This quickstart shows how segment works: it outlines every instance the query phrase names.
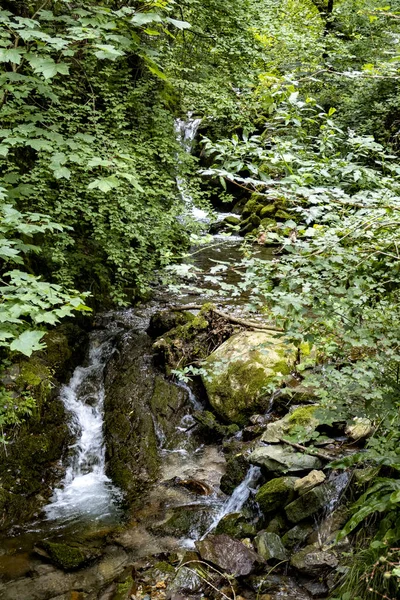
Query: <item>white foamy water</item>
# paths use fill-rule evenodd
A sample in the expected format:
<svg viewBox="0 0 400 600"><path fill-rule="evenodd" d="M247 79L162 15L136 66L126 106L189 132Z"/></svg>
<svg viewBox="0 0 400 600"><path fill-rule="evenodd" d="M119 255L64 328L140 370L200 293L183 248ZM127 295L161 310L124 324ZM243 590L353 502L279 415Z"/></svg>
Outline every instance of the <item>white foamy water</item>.
<svg viewBox="0 0 400 600"><path fill-rule="evenodd" d="M103 432L104 400L104 368L114 349L110 340L101 342L94 338L90 344L88 366L76 368L69 383L62 388L60 397L70 418L69 427L75 441L70 448L70 458L64 479L58 488L54 490L52 498L44 510L48 520L57 521L59 525L86 518L91 521L106 520L117 515L118 511L117 506L120 494L105 473L105 448Z"/></svg>
<svg viewBox="0 0 400 600"><path fill-rule="evenodd" d="M178 140L186 152L190 154L192 152L193 144L199 126L201 122L201 118L193 118L191 113L189 113L186 120L177 118L175 122L175 129ZM207 212L194 206L192 198L187 188L185 179L178 175L176 179L178 188L184 202L188 206L193 217L197 221L204 223L209 223L209 216Z"/></svg>
<svg viewBox="0 0 400 600"><path fill-rule="evenodd" d="M250 496L250 494L256 490L257 483L261 474L261 468L251 465L244 480L236 487L232 494L222 506L213 520L209 528L203 537L203 538L213 531L221 520L228 514L240 512L246 502Z"/></svg>

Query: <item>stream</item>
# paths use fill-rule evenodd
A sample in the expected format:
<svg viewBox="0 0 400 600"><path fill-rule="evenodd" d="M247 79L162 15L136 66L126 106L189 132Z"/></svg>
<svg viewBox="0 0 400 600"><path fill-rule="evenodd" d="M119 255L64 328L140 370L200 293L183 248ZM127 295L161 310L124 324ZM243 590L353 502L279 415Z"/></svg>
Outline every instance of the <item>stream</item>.
<svg viewBox="0 0 400 600"><path fill-rule="evenodd" d="M215 530L225 516L248 508L250 514L257 514L254 497L259 485L261 473L259 466L250 466L244 479L228 497L220 490L220 481L226 470L226 460L220 444L203 439L193 416L194 412L206 408L204 397L194 388L184 383L165 383L160 374L152 373L152 342L147 333L151 318L161 307L156 298L141 307L102 315L90 336L86 362L76 368L68 384L62 387L60 394L68 418L72 441L63 464L64 474L36 521L15 531L15 535L3 539L0 551L0 598L6 600L53 600L110 599L115 597L106 593L108 583L121 574L131 562L156 554L194 549L196 542ZM157 447L159 471L156 483L147 491L140 504L127 505L124 495L110 475L107 464L112 457L105 441L107 398L113 383L129 369L123 361L137 351L137 370L146 382L146 393L161 383L169 386L171 397L178 398L172 412L165 415L159 410L152 409L150 418ZM84 569L64 573L42 562L53 550L42 543L48 540L63 542L77 537L91 540L91 551L95 553L100 544L102 558L99 566L88 566ZM194 264L201 271L206 271L217 262L232 263L239 257L242 238L216 234L204 248L196 249ZM176 132L185 150L190 153L200 120L189 116L187 120L176 120ZM178 188L188 208L197 220L205 224L209 218L207 213L195 207L183 180L177 177ZM206 290L211 286L199 274L196 284ZM174 302L186 303L188 298L183 292ZM279 595L275 598L309 598L305 595L292 596ZM93 593L75 593L70 590L90 589ZM262 256L268 259L268 250L259 249ZM221 213L217 219L224 219L230 213ZM225 277L238 277L232 270ZM235 308L244 300L235 299ZM135 388L134 393L140 397L143 393ZM190 302L196 301L196 296L191 295Z"/></svg>

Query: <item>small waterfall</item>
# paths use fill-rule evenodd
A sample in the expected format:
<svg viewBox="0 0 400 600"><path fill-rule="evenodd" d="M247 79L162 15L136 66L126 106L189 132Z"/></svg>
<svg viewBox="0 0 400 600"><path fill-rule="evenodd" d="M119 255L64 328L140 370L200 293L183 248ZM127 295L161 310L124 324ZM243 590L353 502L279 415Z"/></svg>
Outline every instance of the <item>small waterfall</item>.
<svg viewBox="0 0 400 600"><path fill-rule="evenodd" d="M201 118L193 118L192 114L190 111L186 119L176 119L175 124L175 128L177 139L185 151L189 154L192 152L193 144L199 126L201 122ZM186 182L184 178L179 175L176 178L178 188L182 198L187 206L188 206L193 217L197 221L205 223L209 223L208 213L205 211L198 208L193 205L193 200L187 188Z"/></svg>
<svg viewBox="0 0 400 600"><path fill-rule="evenodd" d="M204 535L203 538L213 531L220 521L228 514L240 512L252 492L255 491L256 485L261 475L261 469L252 465L249 469L245 478L235 489L232 494L222 506L218 513L215 517L207 531Z"/></svg>
<svg viewBox="0 0 400 600"><path fill-rule="evenodd" d="M91 521L105 520L118 514L117 503L120 498L120 492L114 488L105 471L105 449L103 431L104 391L104 368L113 351L113 344L110 338L101 341L97 337L93 337L90 344L88 366L76 368L68 385L62 388L60 397L70 418L69 427L75 441L70 448L71 457L64 479L60 487L55 489L50 502L44 509L47 519L53 521L57 520L59 524L64 525L77 520L87 519Z"/></svg>

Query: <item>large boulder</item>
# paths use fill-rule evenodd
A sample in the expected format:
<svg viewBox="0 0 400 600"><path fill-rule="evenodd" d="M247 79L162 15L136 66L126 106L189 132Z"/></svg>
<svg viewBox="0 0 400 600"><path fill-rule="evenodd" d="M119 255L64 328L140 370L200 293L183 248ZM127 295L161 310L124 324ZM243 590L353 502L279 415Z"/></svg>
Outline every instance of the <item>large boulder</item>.
<svg viewBox="0 0 400 600"><path fill-rule="evenodd" d="M284 447L279 445L258 446L249 456L248 459L250 463L262 467L267 471L275 473L298 472L315 469L319 469L322 465L321 460L317 457L305 454L300 452L296 452L292 447Z"/></svg>
<svg viewBox="0 0 400 600"><path fill-rule="evenodd" d="M263 433L262 440L267 443L279 443L283 437L296 435L297 442L304 442L309 440L311 435L319 424L319 420L315 416L315 411L319 408L315 405L308 405L295 408L291 412L281 419L267 425L266 431Z"/></svg>
<svg viewBox="0 0 400 600"><path fill-rule="evenodd" d="M266 515L280 509L282 507L291 502L295 498L294 487L297 478L293 477L278 477L280 478L275 478L269 481L260 488L257 493L255 498L258 503L263 514Z"/></svg>
<svg viewBox="0 0 400 600"><path fill-rule="evenodd" d="M322 471L314 470L309 473L309 474L302 478L297 480L294 485L294 490L301 496L303 495L318 485L324 482L327 476Z"/></svg>
<svg viewBox="0 0 400 600"><path fill-rule="evenodd" d="M316 513L323 508L331 503L337 496L337 491L335 486L332 482L328 482L315 487L286 506L285 511L288 518L291 522L296 523Z"/></svg>
<svg viewBox="0 0 400 600"><path fill-rule="evenodd" d="M214 564L228 574L236 576L244 576L251 573L256 563L260 562L260 558L256 553L241 542L226 535L211 535L203 540L196 542L196 547L202 559Z"/></svg>
<svg viewBox="0 0 400 600"><path fill-rule="evenodd" d="M207 372L203 379L210 403L217 413L227 421L241 425L247 422L248 417L257 412L262 412L266 410L270 395L266 389L269 384L277 385L277 381L290 373L291 367L296 357L295 348L284 341L268 333L244 331L234 335L215 350L204 362L204 367Z"/></svg>

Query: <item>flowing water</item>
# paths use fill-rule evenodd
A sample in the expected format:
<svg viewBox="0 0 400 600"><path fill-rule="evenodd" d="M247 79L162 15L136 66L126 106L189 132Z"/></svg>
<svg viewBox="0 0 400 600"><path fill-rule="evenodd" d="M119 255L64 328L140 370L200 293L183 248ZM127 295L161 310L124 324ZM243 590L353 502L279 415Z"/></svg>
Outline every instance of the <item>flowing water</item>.
<svg viewBox="0 0 400 600"><path fill-rule="evenodd" d="M50 503L43 509L48 520L56 523L58 527L82 520L91 521L100 521L115 520L119 512L118 505L121 496L105 473L105 444L103 432L104 394L104 369L114 349L112 338L100 339L98 335L92 333L89 350L88 366L76 368L69 383L61 389L60 397L69 416L69 427L74 440L69 450L69 461L64 479L54 491Z"/></svg>

